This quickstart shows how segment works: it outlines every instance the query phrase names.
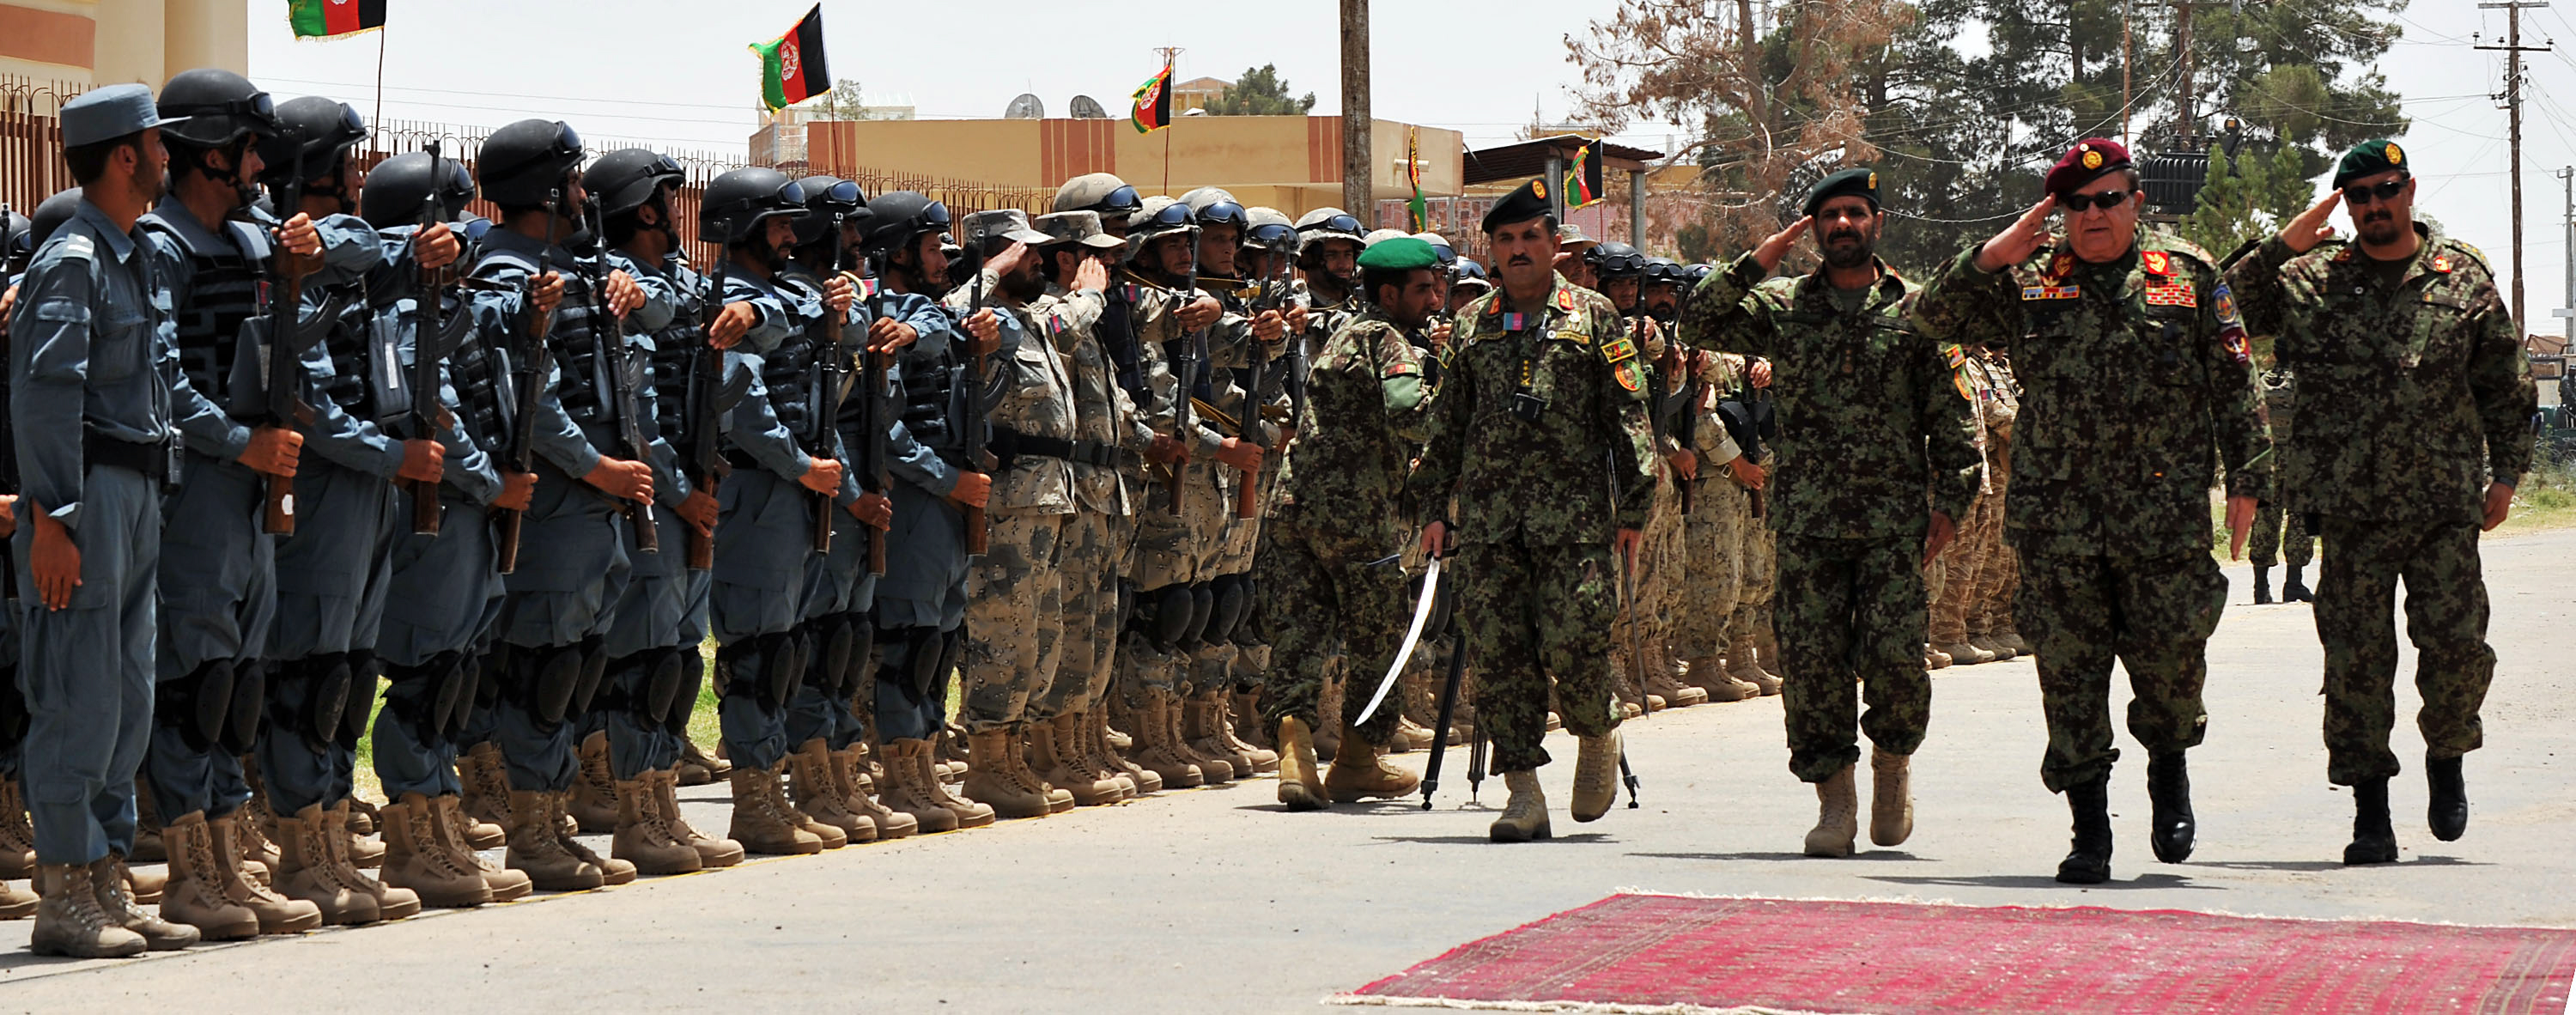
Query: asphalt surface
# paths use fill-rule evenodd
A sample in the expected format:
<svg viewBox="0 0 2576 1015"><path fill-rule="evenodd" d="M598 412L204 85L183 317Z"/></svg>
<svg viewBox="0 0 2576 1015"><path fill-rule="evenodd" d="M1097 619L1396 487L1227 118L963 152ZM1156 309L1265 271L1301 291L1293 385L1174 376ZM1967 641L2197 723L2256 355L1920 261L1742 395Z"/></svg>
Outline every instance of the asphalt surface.
<svg viewBox="0 0 2576 1015"><path fill-rule="evenodd" d="M23 949L28 922L0 924L0 1010L98 1010L107 1005L168 1005L200 1010L451 1012L471 1008L1227 1012L1314 1011L1321 1000L1455 947L1629 887L1687 893L2186 909L2241 914L2576 926L2576 807L2568 772L2576 753L2576 678L2557 643L2569 619L2561 582L2576 554L2576 530L2490 541L2486 555L2501 665L2485 714L2489 745L2467 764L2474 819L2465 840L2439 844L2424 830L2419 736L2401 718L2395 746L2410 768L2394 789L2402 863L2348 871L2337 862L2349 832L2350 796L2324 782L2318 649L2306 606L2250 606L2245 567L2233 567L2234 603L2211 644L2209 742L2192 756L2201 845L2187 865L2155 864L2146 848L2142 755L2131 744L2112 785L2119 843L2112 884L2076 890L2049 879L2066 846L2067 815L2035 775L2045 741L2033 669L2026 659L1936 673L1934 726L1915 764L1919 830L1906 846L1833 861L1798 856L1815 797L1786 773L1778 699L1675 710L1626 727L1645 806L1581 826L1567 818L1573 742L1551 739L1560 762L1544 770L1557 840L1504 847L1487 843L1484 828L1505 795L1497 779L1469 805L1463 751L1451 752L1437 811L1392 802L1294 816L1278 811L1269 779L955 833L405 921L106 963L37 959ZM684 789L693 822L723 829L722 786ZM2410 649L2398 697L2411 715Z"/></svg>

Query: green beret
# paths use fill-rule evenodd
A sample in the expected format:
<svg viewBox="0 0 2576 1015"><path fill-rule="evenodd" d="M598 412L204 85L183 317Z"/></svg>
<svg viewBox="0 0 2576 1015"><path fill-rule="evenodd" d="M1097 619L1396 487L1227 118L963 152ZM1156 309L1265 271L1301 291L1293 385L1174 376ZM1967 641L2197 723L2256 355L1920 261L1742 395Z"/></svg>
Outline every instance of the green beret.
<svg viewBox="0 0 2576 1015"><path fill-rule="evenodd" d="M2347 150L2340 160L2332 181L2332 187L2339 189L2356 179L2394 170L2411 176L2411 168L2406 163L2406 155L2398 144L2385 138L2364 141Z"/></svg>
<svg viewBox="0 0 2576 1015"><path fill-rule="evenodd" d="M1358 259L1358 266L1365 270L1390 271L1406 271L1439 267L1439 260L1436 251L1428 242L1411 236L1399 236L1381 240L1367 247Z"/></svg>
<svg viewBox="0 0 2576 1015"><path fill-rule="evenodd" d="M1875 171L1867 167L1855 167L1834 173L1817 182L1811 189L1803 206L1802 215L1813 216L1826 201L1840 196L1857 195L1868 200L1873 210L1880 206Z"/></svg>

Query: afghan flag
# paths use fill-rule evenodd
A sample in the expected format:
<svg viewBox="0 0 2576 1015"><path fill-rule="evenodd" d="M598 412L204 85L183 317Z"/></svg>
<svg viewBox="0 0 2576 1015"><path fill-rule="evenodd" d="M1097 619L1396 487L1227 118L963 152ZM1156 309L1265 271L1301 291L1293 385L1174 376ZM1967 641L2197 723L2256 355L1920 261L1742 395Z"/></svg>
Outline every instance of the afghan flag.
<svg viewBox="0 0 2576 1015"><path fill-rule="evenodd" d="M830 90L833 83L827 68L820 2L788 32L767 43L753 44L750 48L761 58L763 65L763 102L772 112Z"/></svg>
<svg viewBox="0 0 2576 1015"><path fill-rule="evenodd" d="M336 38L380 28L384 25L387 0L289 0L289 20L295 35L301 38Z"/></svg>
<svg viewBox="0 0 2576 1015"><path fill-rule="evenodd" d="M1427 203L1422 191L1422 163L1419 158L1418 141L1418 128L1408 127L1405 161L1408 182L1411 186L1412 196L1408 204L1410 223L1410 232L1418 233L1428 231Z"/></svg>
<svg viewBox="0 0 2576 1015"><path fill-rule="evenodd" d="M1134 103L1130 122L1141 135L1168 127L1171 117L1171 104L1170 89L1174 69L1172 60L1168 55L1166 63L1159 73L1142 84L1133 94Z"/></svg>
<svg viewBox="0 0 2576 1015"><path fill-rule="evenodd" d="M1594 144L1588 142L1578 153L1565 178L1561 190L1567 212L1592 205L1604 200L1602 189L1602 167L1594 152Z"/></svg>

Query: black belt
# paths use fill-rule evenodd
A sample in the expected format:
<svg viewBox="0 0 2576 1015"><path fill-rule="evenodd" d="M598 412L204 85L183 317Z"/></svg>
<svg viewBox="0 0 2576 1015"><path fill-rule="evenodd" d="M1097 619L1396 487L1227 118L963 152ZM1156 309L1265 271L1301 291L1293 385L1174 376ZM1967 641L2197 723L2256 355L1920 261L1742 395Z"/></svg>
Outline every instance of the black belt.
<svg viewBox="0 0 2576 1015"><path fill-rule="evenodd" d="M755 457L748 452L737 448L727 448L721 451L722 460L734 468L766 471L766 467Z"/></svg>
<svg viewBox="0 0 2576 1015"><path fill-rule="evenodd" d="M175 484L179 478L175 452L177 445L171 441L141 443L106 437L95 432L84 432L83 454L91 464L111 466L135 472L165 485Z"/></svg>
<svg viewBox="0 0 2576 1015"><path fill-rule="evenodd" d="M1060 438L1023 434L1005 427L991 427L991 440L988 448L1006 467L1013 458L1025 456L1058 459L1100 467L1110 467L1133 462L1133 456L1117 447L1090 440L1069 440Z"/></svg>

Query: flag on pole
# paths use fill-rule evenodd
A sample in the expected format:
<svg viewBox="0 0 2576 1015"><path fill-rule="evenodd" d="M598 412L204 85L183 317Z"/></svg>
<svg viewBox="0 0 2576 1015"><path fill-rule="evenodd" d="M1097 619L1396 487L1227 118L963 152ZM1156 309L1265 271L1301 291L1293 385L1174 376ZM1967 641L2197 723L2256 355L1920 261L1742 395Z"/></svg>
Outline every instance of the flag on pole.
<svg viewBox="0 0 2576 1015"><path fill-rule="evenodd" d="M1418 140L1418 128L1408 127L1405 158L1407 179L1413 193L1408 205L1410 224L1409 231L1417 233L1427 231L1428 220L1427 203L1422 191L1422 164L1419 157Z"/></svg>
<svg viewBox="0 0 2576 1015"><path fill-rule="evenodd" d="M1140 135L1168 127L1171 117L1171 103L1170 88L1174 69L1171 56L1167 55L1166 63L1158 74L1144 82L1133 94L1134 103L1131 115L1131 123Z"/></svg>
<svg viewBox="0 0 2576 1015"><path fill-rule="evenodd" d="M827 66L821 14L821 3L817 3L803 18L784 35L768 42L752 44L749 48L762 59L763 67L763 100L768 110L775 111L830 90L832 83Z"/></svg>
<svg viewBox="0 0 2576 1015"><path fill-rule="evenodd" d="M384 26L387 0L288 0L290 24L296 37L331 39L380 28Z"/></svg>
<svg viewBox="0 0 2576 1015"><path fill-rule="evenodd" d="M1572 211L1604 201L1602 182L1602 167L1594 151L1595 143L1587 143L1578 153L1561 185L1566 211Z"/></svg>

